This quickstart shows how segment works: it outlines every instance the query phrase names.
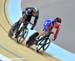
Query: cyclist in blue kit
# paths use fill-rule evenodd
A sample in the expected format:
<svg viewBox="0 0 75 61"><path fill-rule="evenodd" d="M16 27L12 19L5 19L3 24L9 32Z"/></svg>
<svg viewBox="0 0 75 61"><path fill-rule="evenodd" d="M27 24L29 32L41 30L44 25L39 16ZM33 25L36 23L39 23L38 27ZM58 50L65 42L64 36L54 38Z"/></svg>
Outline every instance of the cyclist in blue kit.
<svg viewBox="0 0 75 61"><path fill-rule="evenodd" d="M31 42L30 43L30 46L32 44L36 44L37 46L38 40L38 39L40 36L45 37L46 36L50 36L51 33L55 34L54 35L52 40L54 41L54 39L55 41L58 35L60 30L61 22L62 21L60 17L56 17L55 19L49 19L44 21L44 23L43 27L45 27L42 29L44 30L39 33L37 32L32 35L29 39L27 43ZM56 29L55 33L51 30L53 30L54 27Z"/></svg>
<svg viewBox="0 0 75 61"><path fill-rule="evenodd" d="M56 39L59 33L61 24L61 18L57 17L54 19L49 19L44 21L44 28L42 32L40 33L38 37L40 36L44 36L51 33L53 28L57 29L56 30L54 35L53 40L57 40Z"/></svg>

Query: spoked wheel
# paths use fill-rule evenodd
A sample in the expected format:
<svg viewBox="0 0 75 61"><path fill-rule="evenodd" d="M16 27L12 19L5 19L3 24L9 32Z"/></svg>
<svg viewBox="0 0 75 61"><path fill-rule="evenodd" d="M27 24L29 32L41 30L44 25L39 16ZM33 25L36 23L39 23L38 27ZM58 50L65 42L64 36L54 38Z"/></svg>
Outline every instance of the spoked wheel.
<svg viewBox="0 0 75 61"><path fill-rule="evenodd" d="M16 27L16 23L13 25L12 25L11 29L9 31L8 36L11 37L13 36L15 31L17 30Z"/></svg>
<svg viewBox="0 0 75 61"><path fill-rule="evenodd" d="M38 47L36 49L37 52L42 52L40 51L44 52L49 46L51 42L52 41L48 38L46 38L44 39L39 41L38 43Z"/></svg>
<svg viewBox="0 0 75 61"><path fill-rule="evenodd" d="M25 39L27 37L28 33L28 31L30 30L26 29L22 31L21 31L19 35L18 36L17 41L18 43L22 43Z"/></svg>
<svg viewBox="0 0 75 61"><path fill-rule="evenodd" d="M9 31L8 36L10 37L14 36L13 35L12 27Z"/></svg>

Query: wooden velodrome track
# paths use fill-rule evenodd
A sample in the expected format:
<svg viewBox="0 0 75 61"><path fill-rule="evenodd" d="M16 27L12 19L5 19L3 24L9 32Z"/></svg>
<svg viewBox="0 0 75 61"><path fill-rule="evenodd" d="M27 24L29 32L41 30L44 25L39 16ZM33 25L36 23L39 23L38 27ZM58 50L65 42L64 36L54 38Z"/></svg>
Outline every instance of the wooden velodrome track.
<svg viewBox="0 0 75 61"><path fill-rule="evenodd" d="M17 44L15 41L8 37L8 32L11 26L10 17L9 19L8 10L8 4L9 0L0 0L0 54L1 54L7 57L12 59L14 61L59 61L59 60L53 57L46 54L41 55L41 54L36 53L35 51L28 48L24 46Z"/></svg>

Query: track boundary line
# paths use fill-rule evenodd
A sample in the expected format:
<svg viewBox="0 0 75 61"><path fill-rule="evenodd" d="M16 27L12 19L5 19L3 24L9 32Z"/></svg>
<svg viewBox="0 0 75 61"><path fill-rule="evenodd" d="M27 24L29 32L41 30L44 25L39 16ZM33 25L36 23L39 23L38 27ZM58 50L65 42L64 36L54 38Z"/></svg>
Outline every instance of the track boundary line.
<svg viewBox="0 0 75 61"><path fill-rule="evenodd" d="M7 33L6 29L0 24L0 27Z"/></svg>
<svg viewBox="0 0 75 61"><path fill-rule="evenodd" d="M0 44L0 48L1 48L10 53L16 57L18 58L22 58L22 57L18 55L4 47Z"/></svg>
<svg viewBox="0 0 75 61"><path fill-rule="evenodd" d="M22 57L9 50L0 44L0 48L1 48L15 56L19 58L23 58ZM11 26L11 25L7 17L6 12L6 0L4 2L4 13L6 20L10 26ZM0 24L0 27L7 33L8 33L6 29L1 25L3 24Z"/></svg>
<svg viewBox="0 0 75 61"><path fill-rule="evenodd" d="M4 10L3 8L4 12L4 13L6 20L10 26L11 26L11 25L7 17L6 12L6 0L4 0L4 4L3 2L4 6ZM7 33L8 33L4 27L3 28L2 24L0 24L1 28Z"/></svg>
<svg viewBox="0 0 75 61"><path fill-rule="evenodd" d="M6 20L10 26L11 26L11 25L7 17L6 12L6 0L4 2L4 12Z"/></svg>

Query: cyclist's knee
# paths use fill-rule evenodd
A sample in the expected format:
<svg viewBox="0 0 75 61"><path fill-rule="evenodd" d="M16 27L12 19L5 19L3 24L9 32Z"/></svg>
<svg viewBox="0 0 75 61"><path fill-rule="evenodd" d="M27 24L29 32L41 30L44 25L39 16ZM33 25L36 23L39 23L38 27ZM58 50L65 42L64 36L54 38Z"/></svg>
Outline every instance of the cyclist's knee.
<svg viewBox="0 0 75 61"><path fill-rule="evenodd" d="M28 24L27 23L23 23L23 27L26 29Z"/></svg>

